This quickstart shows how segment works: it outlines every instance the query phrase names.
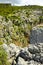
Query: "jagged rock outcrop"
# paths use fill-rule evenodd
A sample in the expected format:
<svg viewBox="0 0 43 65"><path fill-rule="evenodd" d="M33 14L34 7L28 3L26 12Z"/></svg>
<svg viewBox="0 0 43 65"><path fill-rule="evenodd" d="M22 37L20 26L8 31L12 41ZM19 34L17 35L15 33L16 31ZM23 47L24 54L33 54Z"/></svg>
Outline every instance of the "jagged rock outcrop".
<svg viewBox="0 0 43 65"><path fill-rule="evenodd" d="M12 65L43 65L43 43L35 44L29 44L29 46L27 47L22 48L17 46L16 45L11 43L10 45L4 44L2 45L6 52L7 52L8 56L8 60L11 64Z"/></svg>

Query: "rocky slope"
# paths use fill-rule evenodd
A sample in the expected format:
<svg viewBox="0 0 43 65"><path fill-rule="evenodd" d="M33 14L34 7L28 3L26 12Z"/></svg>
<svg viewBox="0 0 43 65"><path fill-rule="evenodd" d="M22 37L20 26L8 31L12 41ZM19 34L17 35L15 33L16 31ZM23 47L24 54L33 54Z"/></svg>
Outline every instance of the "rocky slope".
<svg viewBox="0 0 43 65"><path fill-rule="evenodd" d="M43 65L43 43L35 44L37 45L33 44L29 44L29 46L24 48L19 47L14 44L11 43L10 45L4 44L2 45L6 52L7 52L8 56L8 63L9 61L11 65Z"/></svg>
<svg viewBox="0 0 43 65"><path fill-rule="evenodd" d="M13 43L19 46L23 47L27 46L30 42L30 32L33 26L37 25L38 24L43 23L43 16L42 7L40 10L38 9L39 10L35 9L36 10L27 8L25 9L21 9L23 10L19 9L15 11L12 11L12 13L7 15L8 16L0 16L0 44L6 43L7 44ZM5 13L6 13L6 12L5 11Z"/></svg>
<svg viewBox="0 0 43 65"><path fill-rule="evenodd" d="M6 59L7 60L8 63L9 61L10 65L43 65L43 27L41 28L39 27L38 29L37 26L38 24L42 24L43 22L43 7L37 6L39 7L35 6L30 6L16 7L10 5L9 8L6 4L6 6L1 5L3 6L0 5L0 50L1 48L0 53L0 64L3 65L8 65L3 63L6 63ZM7 55L7 59L6 56L6 52L8 56ZM30 44L31 43L33 44Z"/></svg>
<svg viewBox="0 0 43 65"><path fill-rule="evenodd" d="M28 46L23 48L22 47L17 46L15 44L11 43L8 45L8 44L4 44L2 46L7 53L8 55L8 61L11 65L43 65L43 42L42 42L43 41L43 34L42 33L43 33L43 27L42 26L33 27L30 37L30 42L32 43L28 45ZM38 38L36 38L36 35ZM39 33L41 33L39 34ZM36 34L37 34L37 35ZM40 36L41 36L41 37ZM36 40L36 41L35 40ZM35 41L35 42L34 42Z"/></svg>

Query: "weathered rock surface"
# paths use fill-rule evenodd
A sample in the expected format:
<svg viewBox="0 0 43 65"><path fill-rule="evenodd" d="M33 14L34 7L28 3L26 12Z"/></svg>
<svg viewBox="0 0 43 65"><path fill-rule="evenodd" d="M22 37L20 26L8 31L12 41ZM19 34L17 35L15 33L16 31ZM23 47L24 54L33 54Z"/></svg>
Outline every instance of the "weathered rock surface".
<svg viewBox="0 0 43 65"><path fill-rule="evenodd" d="M29 46L24 48L19 47L14 44L11 43L10 45L4 44L2 45L6 52L7 52L8 56L8 60L11 64L12 65L43 65L43 43L40 43L36 45L37 44L29 44Z"/></svg>
<svg viewBox="0 0 43 65"><path fill-rule="evenodd" d="M37 27L34 27L31 32L30 39L30 43L34 44L37 43L43 43L43 28L39 27L41 28Z"/></svg>
<svg viewBox="0 0 43 65"><path fill-rule="evenodd" d="M3 48L4 48L8 55L8 58L12 58L13 56L17 56L18 55L20 50L19 47L14 44L11 43L10 45L3 44Z"/></svg>

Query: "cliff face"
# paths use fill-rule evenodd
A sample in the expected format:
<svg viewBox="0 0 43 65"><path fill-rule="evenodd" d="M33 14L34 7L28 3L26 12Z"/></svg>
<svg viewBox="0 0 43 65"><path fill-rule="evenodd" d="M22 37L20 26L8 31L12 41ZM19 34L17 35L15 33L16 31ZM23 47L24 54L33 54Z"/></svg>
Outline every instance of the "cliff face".
<svg viewBox="0 0 43 65"><path fill-rule="evenodd" d="M36 43L43 43L43 28L39 27L41 28L38 27L36 27L32 29L30 37L30 43L34 44L33 43L35 44Z"/></svg>

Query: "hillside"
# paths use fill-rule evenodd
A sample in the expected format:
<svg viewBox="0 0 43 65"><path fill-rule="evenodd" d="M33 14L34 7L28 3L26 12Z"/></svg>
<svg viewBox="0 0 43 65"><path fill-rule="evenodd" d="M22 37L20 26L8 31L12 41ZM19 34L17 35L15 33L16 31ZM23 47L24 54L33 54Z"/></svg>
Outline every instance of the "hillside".
<svg viewBox="0 0 43 65"><path fill-rule="evenodd" d="M5 4L1 3L0 6L0 65L43 65L43 6L38 6L36 5L32 6L34 5L22 6L11 6L10 2L9 4Z"/></svg>
<svg viewBox="0 0 43 65"><path fill-rule="evenodd" d="M13 43L17 45L22 47L26 46L31 42L29 40L30 36L30 32L32 28L33 27L38 24L43 23L43 7L41 6L35 6L37 5L31 6L19 6L21 7L17 6L11 6L9 3L8 5L4 4L0 4L0 44L7 43L8 44ZM4 42L3 43L3 41L4 41Z"/></svg>

